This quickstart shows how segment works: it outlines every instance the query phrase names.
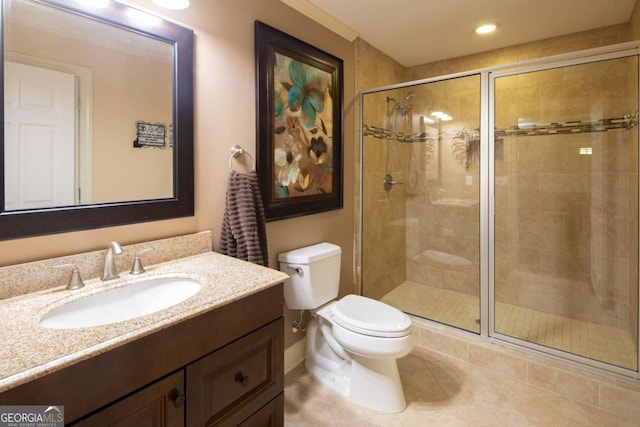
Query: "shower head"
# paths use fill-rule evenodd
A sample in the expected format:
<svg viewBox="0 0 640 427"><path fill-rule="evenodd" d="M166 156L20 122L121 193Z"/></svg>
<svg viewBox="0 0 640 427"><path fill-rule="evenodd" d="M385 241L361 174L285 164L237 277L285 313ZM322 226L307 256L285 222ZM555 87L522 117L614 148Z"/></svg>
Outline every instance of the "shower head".
<svg viewBox="0 0 640 427"><path fill-rule="evenodd" d="M415 96L415 92L410 91L405 97L402 101L398 101L394 98L387 96L386 101L388 105L392 101L394 104L392 109L387 111L388 115L389 114L394 111L398 112L403 116L407 114L411 109L411 104L405 104L406 101Z"/></svg>
<svg viewBox="0 0 640 427"><path fill-rule="evenodd" d="M412 106L411 104L398 104L398 105L397 109L402 116L406 115L410 110L411 110Z"/></svg>
<svg viewBox="0 0 640 427"><path fill-rule="evenodd" d="M401 115L405 115L410 111L412 107L411 104L405 104L406 101L415 96L415 92L410 91L405 97L402 101L395 101L395 104L394 109L398 111Z"/></svg>
<svg viewBox="0 0 640 427"><path fill-rule="evenodd" d="M398 104L402 104L408 100L416 95L415 93L416 92L410 91L403 100L398 103Z"/></svg>

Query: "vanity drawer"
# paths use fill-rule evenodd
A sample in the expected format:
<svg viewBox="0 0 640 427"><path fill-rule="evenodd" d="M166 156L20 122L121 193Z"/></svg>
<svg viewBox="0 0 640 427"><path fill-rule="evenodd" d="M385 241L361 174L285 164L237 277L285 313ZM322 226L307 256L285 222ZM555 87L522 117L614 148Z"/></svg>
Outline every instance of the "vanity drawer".
<svg viewBox="0 0 640 427"><path fill-rule="evenodd" d="M214 425L225 425L231 418L236 419L244 414L250 415L268 403L282 391L284 383L284 366L283 319L281 318L187 366L186 370L187 380L187 426Z"/></svg>
<svg viewBox="0 0 640 427"><path fill-rule="evenodd" d="M184 425L184 406L179 399L184 397L184 371L180 370L166 378L158 381L81 421L73 424L73 427L105 427L114 426L123 427L154 426L179 427Z"/></svg>

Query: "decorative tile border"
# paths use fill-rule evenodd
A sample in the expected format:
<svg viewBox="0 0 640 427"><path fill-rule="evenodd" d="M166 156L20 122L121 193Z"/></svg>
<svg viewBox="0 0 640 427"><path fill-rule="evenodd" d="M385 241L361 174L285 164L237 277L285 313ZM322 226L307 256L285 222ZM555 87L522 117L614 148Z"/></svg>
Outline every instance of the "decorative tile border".
<svg viewBox="0 0 640 427"><path fill-rule="evenodd" d="M638 125L638 111L632 115L627 115L619 118L603 119L592 121L577 121L555 122L536 124L532 124L524 126L515 125L505 129L495 129L495 137L498 138L512 136L542 136L547 135L603 132L621 129L628 130ZM392 139L393 134L390 130L370 125L364 124L362 134L364 136L372 136L378 139ZM396 135L396 141L405 143L426 142L435 138L427 133L408 135L398 131ZM478 128L473 131L479 132Z"/></svg>

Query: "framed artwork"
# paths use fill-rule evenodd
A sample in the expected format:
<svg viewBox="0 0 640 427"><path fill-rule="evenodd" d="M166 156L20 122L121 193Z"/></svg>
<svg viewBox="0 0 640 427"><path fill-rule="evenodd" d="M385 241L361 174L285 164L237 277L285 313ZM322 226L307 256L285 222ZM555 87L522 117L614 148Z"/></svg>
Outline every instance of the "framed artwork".
<svg viewBox="0 0 640 427"><path fill-rule="evenodd" d="M343 61L261 22L255 21L255 30L257 105L257 128L256 167L267 221L281 219L339 209L343 207L342 157Z"/></svg>

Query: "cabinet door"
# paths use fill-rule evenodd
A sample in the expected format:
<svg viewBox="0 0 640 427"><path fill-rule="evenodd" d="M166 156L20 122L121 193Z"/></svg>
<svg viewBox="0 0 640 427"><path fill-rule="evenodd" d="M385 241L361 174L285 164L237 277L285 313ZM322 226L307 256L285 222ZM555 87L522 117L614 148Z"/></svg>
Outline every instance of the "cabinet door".
<svg viewBox="0 0 640 427"><path fill-rule="evenodd" d="M284 383L284 366L283 318L273 322L235 341L186 367L187 383L187 425L191 427L206 426L238 425L268 403L283 391Z"/></svg>
<svg viewBox="0 0 640 427"><path fill-rule="evenodd" d="M75 426L90 427L112 426L123 427L138 427L142 426L157 427L179 427L184 426L184 371L182 370L152 384L124 399L75 424Z"/></svg>
<svg viewBox="0 0 640 427"><path fill-rule="evenodd" d="M284 425L284 393L281 393L279 396L260 409L250 417L239 424L239 427L279 427Z"/></svg>

